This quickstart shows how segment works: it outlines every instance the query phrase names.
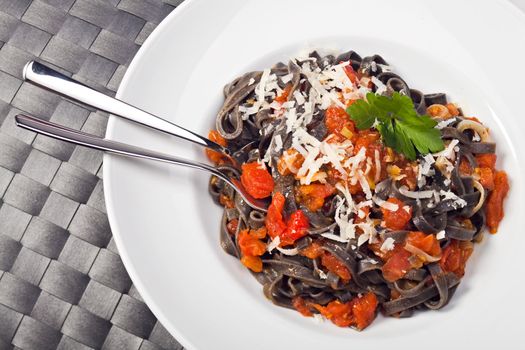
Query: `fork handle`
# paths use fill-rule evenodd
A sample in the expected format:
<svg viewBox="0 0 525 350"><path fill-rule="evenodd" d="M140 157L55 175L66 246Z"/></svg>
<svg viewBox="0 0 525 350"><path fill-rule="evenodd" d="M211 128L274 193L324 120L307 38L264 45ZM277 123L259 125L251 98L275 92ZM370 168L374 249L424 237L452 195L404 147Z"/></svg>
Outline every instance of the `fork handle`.
<svg viewBox="0 0 525 350"><path fill-rule="evenodd" d="M159 117L138 108L122 101L104 94L89 87L47 66L35 61L30 61L25 66L23 72L24 79L71 99L119 117L136 122L145 126L158 130L176 137L184 139L199 145L229 155L228 149L202 136Z"/></svg>
<svg viewBox="0 0 525 350"><path fill-rule="evenodd" d="M192 168L207 171L230 183L232 182L221 172L212 166L180 157L170 155L147 149L127 144L109 140L90 134L65 127L54 123L30 116L20 114L15 117L16 124L21 127L56 139L106 152L124 156L153 160Z"/></svg>

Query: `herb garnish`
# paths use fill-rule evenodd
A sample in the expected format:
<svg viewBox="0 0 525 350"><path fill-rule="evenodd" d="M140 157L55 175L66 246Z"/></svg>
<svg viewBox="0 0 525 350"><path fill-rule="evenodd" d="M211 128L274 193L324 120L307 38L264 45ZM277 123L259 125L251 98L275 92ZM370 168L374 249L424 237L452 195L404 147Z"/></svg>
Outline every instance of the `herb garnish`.
<svg viewBox="0 0 525 350"><path fill-rule="evenodd" d="M379 131L385 144L396 151L405 155L408 159L413 160L416 158L416 151L422 154L437 152L445 148L441 136L440 130L436 129L437 122L427 115L418 115L410 98L395 91L391 97L377 95L373 93L368 93L365 100L358 100L348 107L347 112L355 123L358 129L367 129L373 126Z"/></svg>

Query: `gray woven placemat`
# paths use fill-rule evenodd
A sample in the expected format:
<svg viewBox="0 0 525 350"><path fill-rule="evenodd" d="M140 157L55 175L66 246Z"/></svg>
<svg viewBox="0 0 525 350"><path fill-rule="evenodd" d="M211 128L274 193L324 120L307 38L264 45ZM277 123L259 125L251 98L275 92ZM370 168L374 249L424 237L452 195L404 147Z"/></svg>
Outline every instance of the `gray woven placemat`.
<svg viewBox="0 0 525 350"><path fill-rule="evenodd" d="M140 46L155 27L181 0L0 0L0 349L20 348L25 349L181 349L180 344L172 338L144 304L123 266L112 238L104 204L101 174L102 157L99 152L73 146L19 129L14 125L14 116L20 111L92 133L103 136L108 116L90 110L21 81L22 66L29 60L36 58L89 85L114 94L129 63Z"/></svg>

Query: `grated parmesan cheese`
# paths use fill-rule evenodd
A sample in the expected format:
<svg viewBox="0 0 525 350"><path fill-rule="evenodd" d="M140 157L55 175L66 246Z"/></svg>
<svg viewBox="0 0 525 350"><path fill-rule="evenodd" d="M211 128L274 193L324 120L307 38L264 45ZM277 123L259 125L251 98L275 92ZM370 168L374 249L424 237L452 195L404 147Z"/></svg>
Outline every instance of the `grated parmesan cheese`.
<svg viewBox="0 0 525 350"><path fill-rule="evenodd" d="M439 232L436 235L436 239L441 240L445 238L446 237L446 233L445 230L443 230Z"/></svg>
<svg viewBox="0 0 525 350"><path fill-rule="evenodd" d="M406 186L402 186L399 188L399 192L403 195L410 198L415 199L420 199L431 198L434 194L435 191L431 190L419 191L410 191Z"/></svg>
<svg viewBox="0 0 525 350"><path fill-rule="evenodd" d="M281 237L277 236L276 237L272 239L272 241L268 244L267 249L267 251L271 253L274 249L278 247L280 243L280 238Z"/></svg>
<svg viewBox="0 0 525 350"><path fill-rule="evenodd" d="M380 207L393 212L397 211L399 209L399 205L397 204L386 201L376 196L372 196L372 201Z"/></svg>
<svg viewBox="0 0 525 350"><path fill-rule="evenodd" d="M381 251L386 252L394 249L395 240L393 238L389 237L385 239L380 248Z"/></svg>
<svg viewBox="0 0 525 350"><path fill-rule="evenodd" d="M444 200L448 199L453 201L452 206L456 209L465 207L468 203L463 199L459 197L451 191L447 191L441 190L440 193Z"/></svg>
<svg viewBox="0 0 525 350"><path fill-rule="evenodd" d="M318 324L324 323L325 319L322 315L317 313L313 313L313 320Z"/></svg>
<svg viewBox="0 0 525 350"><path fill-rule="evenodd" d="M445 149L437 153L434 153L433 156L436 157L442 156L448 159L453 160L455 159L455 148L459 142L460 141L456 139L452 139Z"/></svg>
<svg viewBox="0 0 525 350"><path fill-rule="evenodd" d="M344 239L337 235L329 233L324 233L320 235L325 238L339 242L345 243L349 241L348 239Z"/></svg>
<svg viewBox="0 0 525 350"><path fill-rule="evenodd" d="M293 93L293 95L296 100L298 105L302 105L306 102L305 98L301 92L297 90L296 89Z"/></svg>
<svg viewBox="0 0 525 350"><path fill-rule="evenodd" d="M440 129L442 129L448 126L456 121L456 120L455 116L454 118L450 118L439 122L435 127L435 128Z"/></svg>
<svg viewBox="0 0 525 350"><path fill-rule="evenodd" d="M276 248L277 250L283 254L289 256L293 256L298 254L299 252L300 251L296 248L288 249L277 247Z"/></svg>
<svg viewBox="0 0 525 350"><path fill-rule="evenodd" d="M371 79L371 80L377 88L375 93L378 95L381 95L387 91L387 86L376 77L374 75Z"/></svg>
<svg viewBox="0 0 525 350"><path fill-rule="evenodd" d="M283 144L282 140L281 135L276 135L273 140L275 144L274 152L279 152L282 148Z"/></svg>

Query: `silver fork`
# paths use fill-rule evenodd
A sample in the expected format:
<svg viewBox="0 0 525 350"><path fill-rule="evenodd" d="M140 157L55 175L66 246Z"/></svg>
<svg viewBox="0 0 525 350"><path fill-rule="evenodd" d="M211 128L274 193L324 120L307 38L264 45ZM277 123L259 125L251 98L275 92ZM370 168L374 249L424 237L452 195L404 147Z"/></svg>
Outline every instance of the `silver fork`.
<svg viewBox="0 0 525 350"><path fill-rule="evenodd" d="M240 181L224 172L218 169L206 164L150 150L127 144L109 140L93 135L68 128L54 123L30 116L20 114L15 117L16 123L18 126L56 139L118 155L159 161L168 163L206 171L214 175L223 180L239 193L248 205L254 209L266 212L268 205L268 201L254 198L247 192Z"/></svg>
<svg viewBox="0 0 525 350"><path fill-rule="evenodd" d="M36 61L30 61L25 66L23 70L23 78L37 85L74 100L121 118L126 119L188 141L203 147L222 153L235 162L233 166L238 166L242 161L242 159L238 159L231 150L216 143L198 134L152 114L127 103L104 94L70 78L55 70Z"/></svg>

